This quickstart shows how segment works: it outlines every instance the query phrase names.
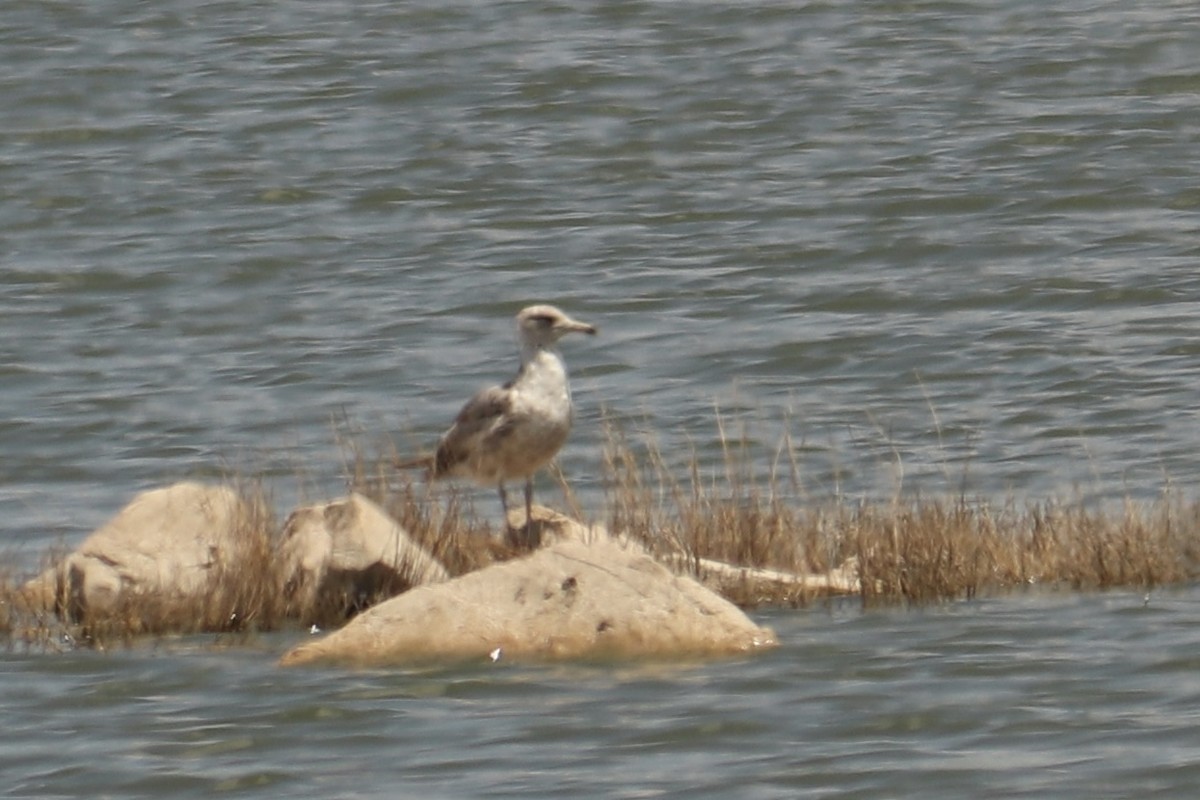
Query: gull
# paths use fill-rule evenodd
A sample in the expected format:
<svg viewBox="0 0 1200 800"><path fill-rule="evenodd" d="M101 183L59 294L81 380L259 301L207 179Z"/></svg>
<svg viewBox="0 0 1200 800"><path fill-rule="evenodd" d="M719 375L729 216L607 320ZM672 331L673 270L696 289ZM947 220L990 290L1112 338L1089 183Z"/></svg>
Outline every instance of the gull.
<svg viewBox="0 0 1200 800"><path fill-rule="evenodd" d="M497 485L507 525L508 506L505 482L524 480L526 539L532 536L533 475L553 459L568 437L574 415L566 366L555 347L559 339L569 333L597 334L593 326L573 319L552 305L532 305L521 310L515 317L522 365L514 378L505 384L482 389L463 406L449 429L441 436L435 455L399 466L426 466L430 479L465 477L485 485Z"/></svg>

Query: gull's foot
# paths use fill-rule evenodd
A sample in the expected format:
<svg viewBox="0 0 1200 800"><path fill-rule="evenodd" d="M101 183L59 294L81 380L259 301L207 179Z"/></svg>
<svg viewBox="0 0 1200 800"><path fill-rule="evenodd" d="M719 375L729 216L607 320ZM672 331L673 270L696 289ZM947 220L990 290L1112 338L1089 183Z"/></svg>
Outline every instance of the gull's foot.
<svg viewBox="0 0 1200 800"><path fill-rule="evenodd" d="M524 507L509 509L506 520L505 541L508 546L520 550L532 551L540 547L546 532L554 533L556 514L548 509L534 505L531 518L527 518Z"/></svg>
<svg viewBox="0 0 1200 800"><path fill-rule="evenodd" d="M576 520L545 506L532 505L532 521L527 520L524 508L508 510L505 528L504 540L507 545L516 549L533 550L543 545L564 539L586 540L591 534L592 529Z"/></svg>
<svg viewBox="0 0 1200 800"><path fill-rule="evenodd" d="M540 547L544 525L543 520L525 520L523 524L512 525L511 517L506 526L505 541L511 547L521 550L534 550ZM520 514L520 518L524 519L524 514Z"/></svg>

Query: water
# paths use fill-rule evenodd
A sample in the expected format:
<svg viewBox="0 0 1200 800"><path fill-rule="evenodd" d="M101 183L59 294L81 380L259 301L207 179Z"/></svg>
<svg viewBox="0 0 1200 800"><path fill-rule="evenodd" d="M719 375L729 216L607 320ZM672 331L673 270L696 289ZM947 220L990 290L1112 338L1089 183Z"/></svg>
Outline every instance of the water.
<svg viewBox="0 0 1200 800"><path fill-rule="evenodd" d="M282 507L342 490L338 424L414 447L433 441L467 394L511 369L510 316L529 300L551 300L602 329L599 339L568 343L579 421L561 464L589 513L601 514L603 410L653 432L669 459L715 461L716 409L771 451L786 425L807 496L889 497L897 491L1106 501L1191 491L1200 473L1196 318L1200 316L1197 9L1185 2L668 3L60 2L13 0L0 16L0 553L26 568L52 543L76 543L137 491L189 476L264 475ZM1178 796L1195 783L1193 590L1141 604L1140 596L998 602L925 613L775 615L785 646L763 659L668 671L510 668L447 674L279 672L270 665L286 641L214 650L208 640L129 653L5 657L0 780L12 795L381 795L412 784L423 795L733 795Z"/></svg>
<svg viewBox="0 0 1200 800"><path fill-rule="evenodd" d="M0 766L10 796L515 797L1059 797L1068 798L1183 797L1200 785L1197 730L1200 593L1193 590L1144 596L1125 593L1083 598L1032 596L925 611L861 613L851 605L805 615L765 615L786 644L764 657L699 665L482 666L455 670L350 672L275 669L262 652L177 643L120 655L9 658L1 664L0 698L6 719Z"/></svg>

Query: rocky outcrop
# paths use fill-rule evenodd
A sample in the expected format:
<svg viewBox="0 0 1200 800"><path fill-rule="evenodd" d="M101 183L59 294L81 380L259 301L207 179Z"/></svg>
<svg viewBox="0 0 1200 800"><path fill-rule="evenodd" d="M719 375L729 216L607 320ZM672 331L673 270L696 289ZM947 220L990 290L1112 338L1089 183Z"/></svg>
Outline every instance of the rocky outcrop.
<svg viewBox="0 0 1200 800"><path fill-rule="evenodd" d="M505 658L534 660L607 657L672 658L746 653L776 644L774 633L755 624L738 608L689 578L675 575L638 547L597 534L585 541L567 538L526 557L495 565L444 583L419 587L370 609L330 635L294 648L280 662L286 666L320 662L354 665L382 665Z"/></svg>
<svg viewBox="0 0 1200 800"><path fill-rule="evenodd" d="M120 613L131 630L173 627L168 621L174 613L188 614L194 622L196 616L187 610L201 600L216 600L222 593L221 581L230 566L242 567L261 537L256 537L262 511L230 488L187 482L141 493L58 564L26 588L31 595L47 596L50 585L58 612L72 621L85 622Z"/></svg>
<svg viewBox="0 0 1200 800"><path fill-rule="evenodd" d="M338 621L382 599L398 594L415 586L444 581L449 577L444 567L427 551L418 545L400 525L374 502L356 493L345 499L298 509L285 521L280 550L284 581L284 594L290 607L289 614L311 622Z"/></svg>
<svg viewBox="0 0 1200 800"><path fill-rule="evenodd" d="M287 617L325 624L337 623L370 604L415 586L447 579L447 571L376 504L359 495L293 512L278 540L271 515L261 503L250 502L228 487L185 482L141 493L60 562L24 586L18 597L26 613L55 610L65 621L133 633L236 629L251 625L274 626Z"/></svg>

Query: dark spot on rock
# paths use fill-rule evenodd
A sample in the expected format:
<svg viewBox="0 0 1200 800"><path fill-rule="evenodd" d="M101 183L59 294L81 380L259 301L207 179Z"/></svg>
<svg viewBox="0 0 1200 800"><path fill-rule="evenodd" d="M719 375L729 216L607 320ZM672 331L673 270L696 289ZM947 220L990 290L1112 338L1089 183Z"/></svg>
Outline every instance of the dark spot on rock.
<svg viewBox="0 0 1200 800"><path fill-rule="evenodd" d="M577 587L577 582L576 577L572 576L567 578L562 582L561 587L563 591L567 592L575 590Z"/></svg>
<svg viewBox="0 0 1200 800"><path fill-rule="evenodd" d="M598 633L602 633L608 630L612 627L611 623L607 620L601 620L597 625L596 629Z"/></svg>

